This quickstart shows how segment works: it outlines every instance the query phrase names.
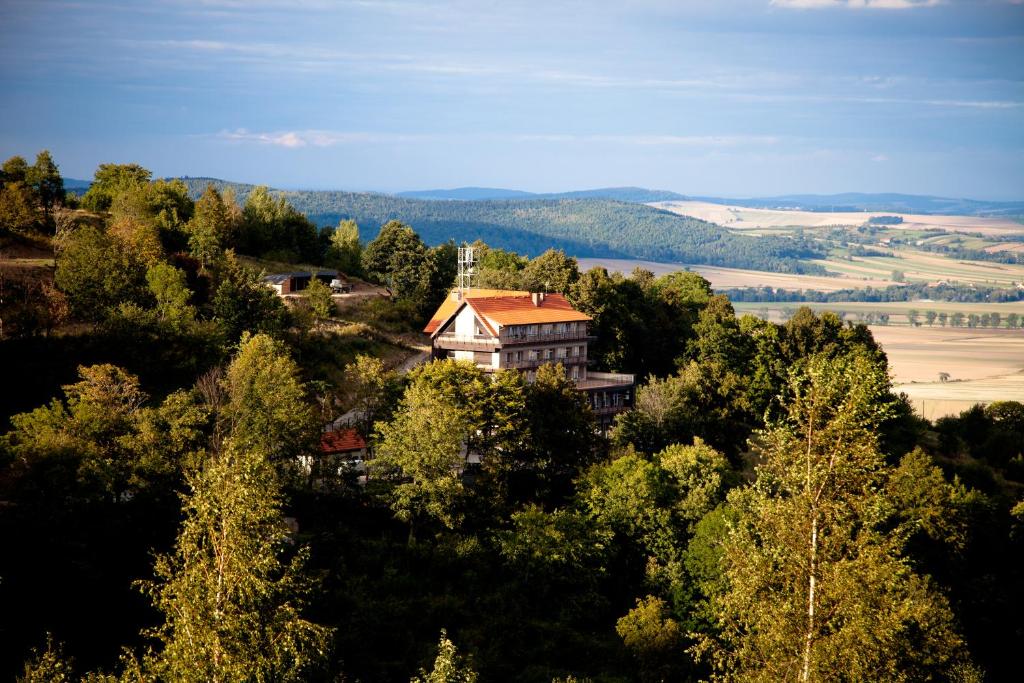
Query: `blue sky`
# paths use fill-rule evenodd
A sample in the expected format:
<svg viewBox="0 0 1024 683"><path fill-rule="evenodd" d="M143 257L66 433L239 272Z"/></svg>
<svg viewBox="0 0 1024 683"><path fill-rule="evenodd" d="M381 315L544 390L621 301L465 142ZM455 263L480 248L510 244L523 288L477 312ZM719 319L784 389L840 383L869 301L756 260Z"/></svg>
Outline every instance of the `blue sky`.
<svg viewBox="0 0 1024 683"><path fill-rule="evenodd" d="M68 177L90 177L97 163L136 161L160 175L204 175L291 188L398 190L475 185L550 191L636 184L694 194L750 196L803 192L889 191L999 199L1024 199L1024 4L1017 0L654 0L603 2L338 0L0 0L0 155L30 154L48 146Z"/></svg>

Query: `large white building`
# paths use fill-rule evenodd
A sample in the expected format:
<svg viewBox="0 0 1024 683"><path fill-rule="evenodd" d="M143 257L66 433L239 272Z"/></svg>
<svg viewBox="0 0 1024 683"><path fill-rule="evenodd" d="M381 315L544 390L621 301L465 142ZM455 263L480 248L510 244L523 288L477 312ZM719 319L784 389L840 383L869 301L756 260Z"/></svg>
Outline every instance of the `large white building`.
<svg viewBox="0 0 1024 683"><path fill-rule="evenodd" d="M532 382L537 368L546 363L561 363L579 389L586 392L602 428L609 426L613 415L633 405L634 376L627 374L595 372L588 369L588 343L593 339L589 330L590 316L575 310L563 295L510 290L466 289L453 291L439 308L424 330L432 339L433 357L471 361L485 371L492 372L502 369L514 369L524 372Z"/></svg>

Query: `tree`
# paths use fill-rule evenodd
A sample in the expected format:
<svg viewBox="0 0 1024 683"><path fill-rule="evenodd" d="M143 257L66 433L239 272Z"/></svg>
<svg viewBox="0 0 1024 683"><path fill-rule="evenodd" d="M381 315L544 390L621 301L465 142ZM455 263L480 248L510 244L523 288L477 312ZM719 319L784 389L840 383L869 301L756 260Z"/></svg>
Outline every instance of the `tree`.
<svg viewBox="0 0 1024 683"><path fill-rule="evenodd" d="M945 310L938 313L938 319L940 326L945 327L947 323L948 318L948 314Z"/></svg>
<svg viewBox="0 0 1024 683"><path fill-rule="evenodd" d="M156 301L158 319L175 327L181 328L194 320L195 310L187 303L192 294L186 285L185 272L168 264L161 263L149 268L146 275L147 284Z"/></svg>
<svg viewBox="0 0 1024 683"><path fill-rule="evenodd" d="M369 440L376 422L390 420L393 411L401 397L400 381L396 373L387 370L380 359L360 353L352 363L345 367L343 385L345 389L347 404L351 407L354 417L354 426L363 438Z"/></svg>
<svg viewBox="0 0 1024 683"><path fill-rule="evenodd" d="M0 235L5 232L22 234L30 232L38 226L39 220L34 205L34 199L30 190L22 182L6 182L0 190Z"/></svg>
<svg viewBox="0 0 1024 683"><path fill-rule="evenodd" d="M67 297L73 313L82 320L99 321L104 317L109 309L124 301L145 301L145 268L135 255L119 247L115 241L98 229L86 226L76 230L63 241L56 257L55 284Z"/></svg>
<svg viewBox="0 0 1024 683"><path fill-rule="evenodd" d="M906 277L904 272L900 270L892 270L890 278L893 282L906 282Z"/></svg>
<svg viewBox="0 0 1024 683"><path fill-rule="evenodd" d="M44 211L47 221L49 221L51 211L54 206L63 204L64 196L63 180L57 166L54 162L48 150L43 150L37 154L34 165L28 169L26 180L33 188Z"/></svg>
<svg viewBox="0 0 1024 683"><path fill-rule="evenodd" d="M729 590L712 599L720 632L702 637L695 651L705 655L723 677L730 680L801 681L846 679L855 680L927 680L964 656L962 641L955 631L949 606L926 578L916 575L902 552L909 525L894 526L884 513L891 501L884 488L888 470L877 444L876 430L887 414L888 379L883 367L862 353L832 358L816 356L791 377L791 400L785 418L770 425L759 437L760 462L755 483L731 493L728 501L739 517L724 541L723 567Z"/></svg>
<svg viewBox="0 0 1024 683"><path fill-rule="evenodd" d="M959 312L956 312L951 315L950 320L950 325L953 327L962 327L964 322L965 317L963 313Z"/></svg>
<svg viewBox="0 0 1024 683"><path fill-rule="evenodd" d="M3 185L19 183L23 185L28 185L29 166L24 158L16 155L7 159L0 168L0 181Z"/></svg>
<svg viewBox="0 0 1024 683"><path fill-rule="evenodd" d="M1020 325L1020 315L1014 312L1012 312L1007 315L1006 322L1006 327L1010 329L1017 329Z"/></svg>
<svg viewBox="0 0 1024 683"><path fill-rule="evenodd" d="M656 455L659 466L668 473L676 493L674 507L677 515L687 526L690 534L703 517L724 501L728 490L735 482L735 476L725 456L704 443L701 439L695 438L692 445L673 444Z"/></svg>
<svg viewBox="0 0 1024 683"><path fill-rule="evenodd" d="M151 178L151 172L136 164L114 164L108 163L99 165L94 175L94 180L82 199L82 205L86 208L93 211L105 211L109 209L117 195L131 188L147 185Z"/></svg>
<svg viewBox="0 0 1024 683"><path fill-rule="evenodd" d="M386 285L396 298L413 298L420 287L424 262L426 258L427 249L418 235L408 226L398 221L390 221L383 226L378 234L367 246L362 255L363 268L369 277Z"/></svg>
<svg viewBox="0 0 1024 683"><path fill-rule="evenodd" d="M419 676L412 678L410 683L475 683L477 679L477 674L458 654L456 647L448 637L446 630L442 629L438 646L438 653L434 661L433 669L429 673L421 669Z"/></svg>
<svg viewBox="0 0 1024 683"><path fill-rule="evenodd" d="M568 293L571 287L579 277L579 271L575 257L569 257L561 250L549 249L542 254L528 261L522 272L524 286L531 291Z"/></svg>
<svg viewBox="0 0 1024 683"><path fill-rule="evenodd" d="M376 457L369 463L371 475L389 483L386 496L397 519L409 524L409 544L414 543L416 526L430 517L448 528L454 528L462 521L458 506L464 490L460 470L464 462L463 447L469 433L469 423L466 409L457 405L454 400L426 381L414 381L406 390L396 414L390 422L378 423L376 430Z"/></svg>
<svg viewBox="0 0 1024 683"><path fill-rule="evenodd" d="M933 326L938 314L933 310L928 310L925 314L926 321L929 327Z"/></svg>
<svg viewBox="0 0 1024 683"><path fill-rule="evenodd" d="M349 275L358 275L362 273L362 249L358 224L352 219L343 219L331 234L327 255L326 263Z"/></svg>
<svg viewBox="0 0 1024 683"><path fill-rule="evenodd" d="M229 340L237 340L245 331L262 332L274 335L282 333L288 325L288 313L279 297L261 281L258 273L242 264L229 252L226 257L222 280L215 293L212 302L213 319L221 326Z"/></svg>
<svg viewBox="0 0 1024 683"><path fill-rule="evenodd" d="M918 326L919 317L920 317L919 311L915 309L910 309L907 314L908 323L912 327Z"/></svg>
<svg viewBox="0 0 1024 683"><path fill-rule="evenodd" d="M221 259L224 246L230 241L231 223L228 209L219 193L212 185L208 185L200 199L196 202L194 213L186 228L189 235L189 249L193 256L199 260L204 270Z"/></svg>
<svg viewBox="0 0 1024 683"><path fill-rule="evenodd" d="M320 280L314 272L314 276L311 280L305 292L305 296L316 319L321 320L329 318L335 313L335 306L332 294L331 289Z"/></svg>
<svg viewBox="0 0 1024 683"><path fill-rule="evenodd" d="M671 617L666 603L655 595L636 600L636 607L616 622L616 630L625 645L639 661L641 681L681 680L685 665L683 661L684 635L679 623Z"/></svg>
<svg viewBox="0 0 1024 683"><path fill-rule="evenodd" d="M307 398L305 387L301 381L299 367L289 356L284 345L265 334L248 335L243 333L238 352L226 371L225 384L230 398L224 412L230 422L233 438L240 447L248 451L255 451L275 462L290 461L310 448L317 431L315 414Z"/></svg>
<svg viewBox="0 0 1024 683"><path fill-rule="evenodd" d="M23 675L17 679L17 683L74 683L76 679L74 674L72 661L67 658L60 643L55 642L51 634L47 634L46 649L42 651L34 650L32 659L25 663Z"/></svg>
<svg viewBox="0 0 1024 683"><path fill-rule="evenodd" d="M325 658L332 632L301 617L310 585L302 572L308 553L302 548L288 560L283 556L290 539L282 514L280 485L272 465L264 455L229 440L222 452L208 461L199 473L189 476L190 493L184 499L184 519L173 552L158 556L154 569L156 579L142 585L163 617L163 624L148 632L161 646L144 657L141 668L157 680L226 682L242 680L299 681Z"/></svg>

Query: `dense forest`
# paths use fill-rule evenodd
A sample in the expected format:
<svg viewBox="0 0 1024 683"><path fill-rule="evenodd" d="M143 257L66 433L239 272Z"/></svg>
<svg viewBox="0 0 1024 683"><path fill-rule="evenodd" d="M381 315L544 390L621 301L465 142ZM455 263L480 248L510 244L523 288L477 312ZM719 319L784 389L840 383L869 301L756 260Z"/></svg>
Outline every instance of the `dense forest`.
<svg viewBox="0 0 1024 683"><path fill-rule="evenodd" d="M435 201L404 198L381 194L322 191L272 191L274 197L282 197L316 224L334 225L340 220L355 220L360 226L380 226L393 219L413 225L427 244L483 240L490 245L533 257L552 247L579 256L631 258L789 272L823 272L820 267L799 260L820 257L819 249L809 242L787 238L757 238L735 235L716 225L636 203L599 199L535 199L460 201ZM194 198L211 182L221 191L231 188L242 202L254 187L200 178L184 180Z"/></svg>
<svg viewBox="0 0 1024 683"><path fill-rule="evenodd" d="M480 284L560 291L592 318L594 368L638 373L634 405L602 434L587 401L558 364L542 366L531 384L515 370L488 375L471 363L435 360L403 373L386 363L400 331L414 337L454 280L454 245L430 243L391 215L368 242L348 220L322 233L284 198L253 189L243 203L211 186L195 201L182 181L156 181L138 165L105 165L79 201L55 193L49 204L22 164L8 162L1 191L19 194L33 220L5 227L4 244L50 244L57 261L47 281L16 281L3 303L4 434L0 438L0 605L0 675L20 681L695 681L1014 681L1024 634L1019 615L1024 589L1024 405L1007 400L929 423L891 388L886 357L867 328L803 308L782 325L742 316L698 274L580 272L575 259L555 249L530 258L481 242ZM319 284L288 306L266 286L241 254L314 257L349 274L385 284L391 293L340 307ZM320 431L343 413L369 445L367 480L319 454Z"/></svg>

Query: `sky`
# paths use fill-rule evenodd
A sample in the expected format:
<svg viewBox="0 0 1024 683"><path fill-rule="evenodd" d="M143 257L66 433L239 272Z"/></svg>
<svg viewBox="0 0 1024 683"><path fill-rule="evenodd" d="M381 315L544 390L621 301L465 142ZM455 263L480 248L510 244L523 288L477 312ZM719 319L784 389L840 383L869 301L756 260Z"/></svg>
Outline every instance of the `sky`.
<svg viewBox="0 0 1024 683"><path fill-rule="evenodd" d="M393 191L464 186L506 187L540 192L631 185L702 195L745 197L793 193L900 192L986 199L1024 200L1024 0L640 0L636 1L412 0L0 0L0 157L50 149L66 177L90 178L99 162L140 163L158 176L209 176L286 188Z"/></svg>

